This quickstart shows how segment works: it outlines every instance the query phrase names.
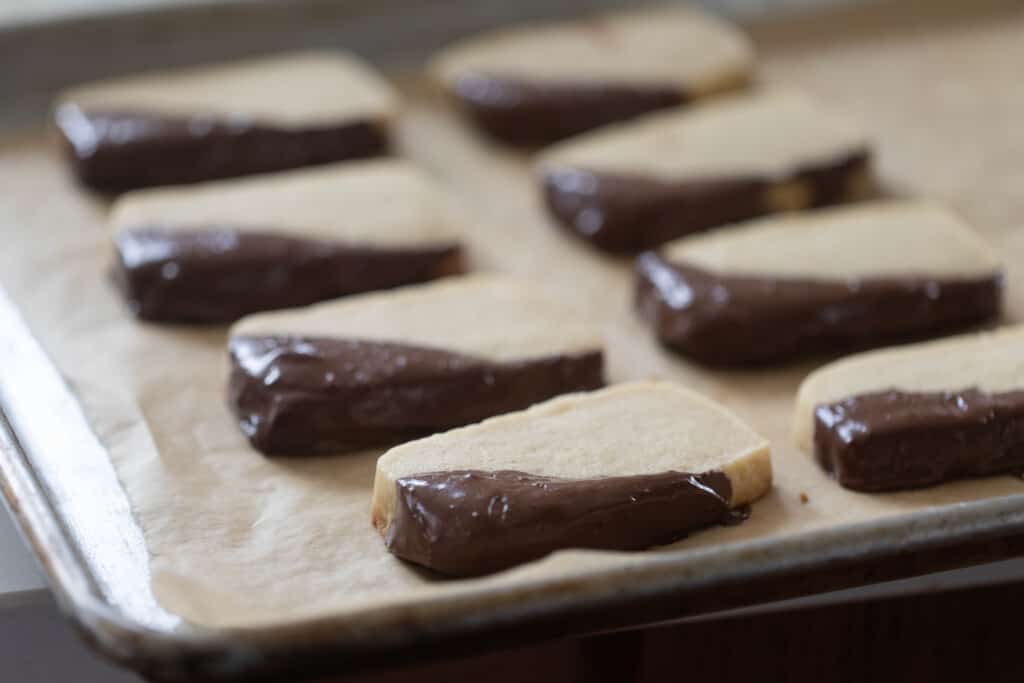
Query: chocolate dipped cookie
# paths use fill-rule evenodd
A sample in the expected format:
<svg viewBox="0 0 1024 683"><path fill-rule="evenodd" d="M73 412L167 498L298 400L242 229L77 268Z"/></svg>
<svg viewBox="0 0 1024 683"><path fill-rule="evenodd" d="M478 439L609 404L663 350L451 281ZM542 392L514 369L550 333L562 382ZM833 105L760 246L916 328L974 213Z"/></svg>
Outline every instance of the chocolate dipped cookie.
<svg viewBox="0 0 1024 683"><path fill-rule="evenodd" d="M938 205L919 201L880 201L751 221L711 233L682 238L638 257L636 268L636 305L663 344L700 363L730 366L776 363L815 354L839 352L940 335L995 319L1000 313L1003 284L1002 264L993 250L951 212Z"/></svg>
<svg viewBox="0 0 1024 683"><path fill-rule="evenodd" d="M224 323L254 312L305 305L332 298L430 280L463 270L462 228L455 206L441 189L408 161L370 160L176 188L153 189L125 194L114 204L110 220L115 253L114 278L133 312L142 319L161 322Z"/></svg>
<svg viewBox="0 0 1024 683"><path fill-rule="evenodd" d="M599 329L548 291L510 276L471 275L384 292L361 295L298 310L261 314L244 319L231 329L229 401L253 447L267 454L331 454L395 444L526 407L564 393L603 387L603 345Z"/></svg>
<svg viewBox="0 0 1024 683"><path fill-rule="evenodd" d="M431 63L431 74L481 129L496 139L515 145L540 146L613 122L625 120L655 110L682 105L745 85L754 68L753 47L744 34L729 24L692 7L678 6L636 13L622 12L576 20L535 24L493 31L462 41L442 51Z"/></svg>
<svg viewBox="0 0 1024 683"><path fill-rule="evenodd" d="M397 114L398 97L389 84L354 55L325 51L289 54L237 62L156 72L83 85L69 90L58 99L54 115L56 127L75 175L83 185L108 194L144 187L188 183L381 155L388 152L391 122Z"/></svg>
<svg viewBox="0 0 1024 683"><path fill-rule="evenodd" d="M667 382L637 382L557 398L525 410L408 443L390 450L378 460L372 506L372 520L390 551L401 558L448 575L467 576L494 572L546 556L559 549L639 550L673 542L703 527L734 520L736 510L762 497L771 487L772 476L768 443L731 413L707 398Z"/></svg>
<svg viewBox="0 0 1024 683"><path fill-rule="evenodd" d="M845 487L863 491L884 491L929 486L960 478L1024 472L1024 325L860 354L829 364L811 374L800 387L794 413L793 438Z"/></svg>
<svg viewBox="0 0 1024 683"><path fill-rule="evenodd" d="M870 141L860 127L793 90L768 90L719 98L698 106L667 110L584 134L549 148L538 157L537 176L552 218L576 236L607 252L638 252L692 233L767 214L819 207L861 198L873 190L869 172Z"/></svg>

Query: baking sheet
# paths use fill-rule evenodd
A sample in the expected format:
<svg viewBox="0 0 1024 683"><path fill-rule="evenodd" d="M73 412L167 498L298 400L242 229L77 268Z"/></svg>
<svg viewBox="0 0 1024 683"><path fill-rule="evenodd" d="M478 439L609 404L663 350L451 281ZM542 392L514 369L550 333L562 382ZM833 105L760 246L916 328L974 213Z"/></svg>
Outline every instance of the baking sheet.
<svg viewBox="0 0 1024 683"><path fill-rule="evenodd" d="M557 600L566 586L584 581L621 585L666 557L705 557L697 550L750 539L773 539L841 524L876 521L931 507L1024 493L1024 481L1010 477L952 484L920 492L870 496L841 490L787 442L792 393L812 364L775 371L732 373L703 371L659 350L630 312L629 264L599 255L553 229L541 209L522 156L489 147L464 126L428 89L408 84L411 105L401 127L402 151L432 171L464 200L471 218L475 264L543 279L605 324L611 380L662 376L683 383L724 401L772 440L776 487L743 525L706 531L668 548L640 554L565 552L526 567L484 579L438 582L388 556L368 521L374 454L286 461L265 459L247 448L224 405L224 331L141 325L130 319L104 276L110 253L103 227L104 204L77 191L43 136L9 139L0 151L0 223L7 245L0 255L0 280L76 394L116 467L145 538L154 596L166 611L204 627L269 625L346 614L353 623L401 608L423 620L442 618L467 598L479 614L492 602L539 590ZM926 24L915 14L859 26L846 22L760 29L755 35L765 55L763 81L800 86L865 122L879 139L878 168L889 187L948 201L1003 251L1008 262L1008 320L1024 320L1024 288L1020 285L1024 208L1024 96L1015 85L1024 53L1024 12L1012 2L972 18L931 16ZM75 452L64 453L73 468Z"/></svg>

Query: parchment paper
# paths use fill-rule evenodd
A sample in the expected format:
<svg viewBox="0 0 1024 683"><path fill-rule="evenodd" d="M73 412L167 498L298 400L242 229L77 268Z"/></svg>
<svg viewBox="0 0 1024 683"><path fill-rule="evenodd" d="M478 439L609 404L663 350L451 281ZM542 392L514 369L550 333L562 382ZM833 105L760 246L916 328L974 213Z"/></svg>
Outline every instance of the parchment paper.
<svg viewBox="0 0 1024 683"><path fill-rule="evenodd" d="M105 205L76 190L52 147L41 135L7 141L0 151L0 223L5 245L0 255L0 279L78 395L115 464L148 542L155 592L165 609L209 626L269 624L390 604L414 604L426 598L541 580L593 569L618 570L647 561L651 554L564 552L533 565L482 580L438 582L390 557L369 524L369 503L376 453L332 458L268 459L248 449L225 406L224 329L173 328L139 324L129 317L105 276L110 253L103 222ZM949 20L848 23L839 28L809 23L755 33L765 58L762 80L799 86L864 122L879 138L878 170L891 188L948 201L1003 251L1008 263L1008 321L1024 314L1024 125L1024 92L1018 87L1024 56L1024 10L1009 9ZM724 401L772 440L776 485L744 525L705 531L660 552L684 552L694 548L860 521L961 501L1024 492L1024 481L1010 477L956 483L917 492L870 496L841 489L789 443L788 423L794 389L814 363L773 371L736 373L703 371L658 349L630 310L630 264L597 254L555 229L544 215L522 157L487 146L424 88L415 87L401 128L402 150L451 186L471 214L475 265L543 279L605 323L611 381L649 377L671 378Z"/></svg>

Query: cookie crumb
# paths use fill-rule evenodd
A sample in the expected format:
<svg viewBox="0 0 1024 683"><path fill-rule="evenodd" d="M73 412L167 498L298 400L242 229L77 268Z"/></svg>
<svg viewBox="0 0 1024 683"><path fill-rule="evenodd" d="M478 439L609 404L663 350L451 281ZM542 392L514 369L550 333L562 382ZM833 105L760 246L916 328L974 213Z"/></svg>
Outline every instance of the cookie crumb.
<svg viewBox="0 0 1024 683"><path fill-rule="evenodd" d="M806 493L802 492L799 495L799 499L801 503L805 505L809 502L809 498Z"/></svg>

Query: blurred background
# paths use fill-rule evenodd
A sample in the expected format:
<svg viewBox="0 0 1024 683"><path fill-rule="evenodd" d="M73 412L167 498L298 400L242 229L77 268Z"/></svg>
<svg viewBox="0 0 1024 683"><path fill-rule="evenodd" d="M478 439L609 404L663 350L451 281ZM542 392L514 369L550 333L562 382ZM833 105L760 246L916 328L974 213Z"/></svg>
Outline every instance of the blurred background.
<svg viewBox="0 0 1024 683"><path fill-rule="evenodd" d="M618 0L578 0L554 3L541 0L375 0L371 2L356 0L0 0L0 93L6 94L0 113L0 125L29 122L47 108L54 92L72 83L159 66L175 66L294 48L342 45L377 62L395 66L435 49L454 37L522 18L569 16L615 6L645 4ZM855 3L860 0L698 0L693 3L738 19L777 17L811 8Z"/></svg>

